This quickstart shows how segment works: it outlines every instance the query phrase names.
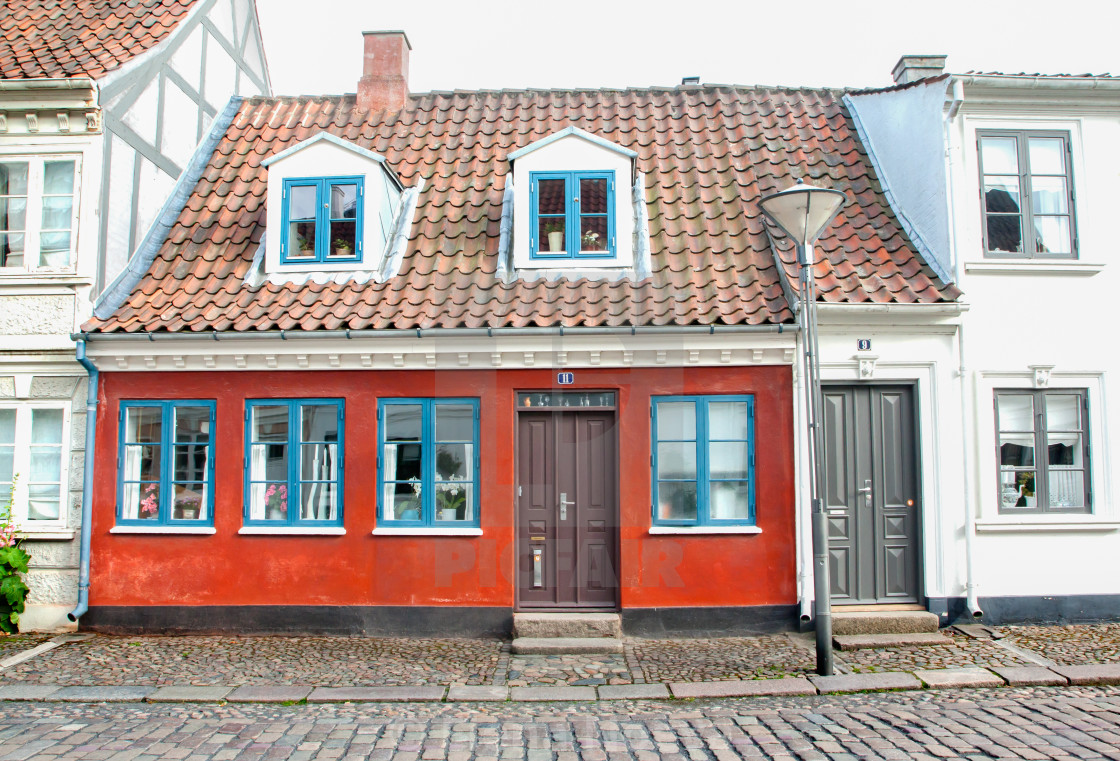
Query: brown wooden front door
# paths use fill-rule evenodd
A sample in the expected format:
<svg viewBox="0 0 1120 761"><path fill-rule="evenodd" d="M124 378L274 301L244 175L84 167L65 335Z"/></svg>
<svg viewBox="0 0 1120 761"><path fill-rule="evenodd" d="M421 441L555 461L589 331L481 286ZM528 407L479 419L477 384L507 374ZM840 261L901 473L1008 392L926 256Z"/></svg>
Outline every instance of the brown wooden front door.
<svg viewBox="0 0 1120 761"><path fill-rule="evenodd" d="M518 567L519 608L617 608L617 441L614 411L564 411L519 411L517 439Z"/></svg>

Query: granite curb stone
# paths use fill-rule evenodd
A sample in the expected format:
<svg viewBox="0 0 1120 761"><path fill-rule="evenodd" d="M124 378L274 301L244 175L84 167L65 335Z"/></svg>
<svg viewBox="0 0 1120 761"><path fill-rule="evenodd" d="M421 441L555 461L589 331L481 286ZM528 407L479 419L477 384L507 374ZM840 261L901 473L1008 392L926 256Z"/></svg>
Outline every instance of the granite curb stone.
<svg viewBox="0 0 1120 761"><path fill-rule="evenodd" d="M583 701L588 700L593 701L597 699L595 688L590 686L558 686L554 687L512 687L510 691L512 700L529 702L544 701Z"/></svg>
<svg viewBox="0 0 1120 761"><path fill-rule="evenodd" d="M449 688L447 696L447 701L505 701L509 699L509 689L503 686L483 685L454 685Z"/></svg>
<svg viewBox="0 0 1120 761"><path fill-rule="evenodd" d="M1065 677L1048 668L1040 666L1026 666L1024 667L993 667L991 670L1003 679L1011 687L1025 686L1063 686L1069 684L1069 680Z"/></svg>
<svg viewBox="0 0 1120 761"><path fill-rule="evenodd" d="M822 694L833 693L847 693L867 691L908 690L922 689L922 684L913 674L905 672L876 672L872 673L840 674L827 676L811 675L807 678Z"/></svg>
<svg viewBox="0 0 1120 761"><path fill-rule="evenodd" d="M344 687L340 688L320 687L314 688L306 700L311 703L356 702L441 702L448 690L444 686L432 686L380 687Z"/></svg>
<svg viewBox="0 0 1120 761"><path fill-rule="evenodd" d="M220 685L213 686L171 685L159 688L147 697L147 702L160 703L190 703L197 702L202 703L222 701L234 688Z"/></svg>
<svg viewBox="0 0 1120 761"><path fill-rule="evenodd" d="M1004 686L1004 680L986 669L970 667L970 668L926 669L915 670L913 675L922 681L927 687L948 689L955 688L998 687Z"/></svg>
<svg viewBox="0 0 1120 761"><path fill-rule="evenodd" d="M234 690L225 698L229 702L254 702L265 703L298 702L307 698L314 688L310 686L268 685L244 685Z"/></svg>
<svg viewBox="0 0 1120 761"><path fill-rule="evenodd" d="M10 683L8 684L0 684L0 701L35 701L42 700L61 689L61 685L48 685L30 684Z"/></svg>
<svg viewBox="0 0 1120 761"><path fill-rule="evenodd" d="M602 685L598 687L598 695L601 700L657 699L670 699L669 687L665 684L633 684L631 685Z"/></svg>
<svg viewBox="0 0 1120 761"><path fill-rule="evenodd" d="M68 686L53 692L44 699L48 702L141 702L159 688L152 686Z"/></svg>
<svg viewBox="0 0 1120 761"><path fill-rule="evenodd" d="M671 683L669 687L674 697L681 698L733 697L797 695L815 695L818 691L806 677L793 677L791 678L748 680L733 680L713 682L681 682Z"/></svg>
<svg viewBox="0 0 1120 761"><path fill-rule="evenodd" d="M1113 685L1120 684L1120 663L1081 665L1071 666L1054 666L1051 670L1068 679L1071 684L1078 685Z"/></svg>

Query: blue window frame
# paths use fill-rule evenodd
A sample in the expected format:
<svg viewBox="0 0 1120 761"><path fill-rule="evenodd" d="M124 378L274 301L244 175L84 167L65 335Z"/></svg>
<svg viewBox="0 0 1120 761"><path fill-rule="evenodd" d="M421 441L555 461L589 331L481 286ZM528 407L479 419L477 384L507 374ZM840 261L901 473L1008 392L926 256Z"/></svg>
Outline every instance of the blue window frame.
<svg viewBox="0 0 1120 761"><path fill-rule="evenodd" d="M338 399L246 400L246 451L244 519L246 525L279 526L341 526L343 522L343 487L344 443L343 439L344 401Z"/></svg>
<svg viewBox="0 0 1120 761"><path fill-rule="evenodd" d="M652 400L653 521L655 525L703 526L708 525L753 525L755 520L755 473L754 398L750 395L721 395L717 396L678 396L656 397Z"/></svg>
<svg viewBox="0 0 1120 761"><path fill-rule="evenodd" d="M360 176L345 177L293 178L283 180L281 258L283 264L350 262L362 262L363 236L364 177Z"/></svg>
<svg viewBox="0 0 1120 761"><path fill-rule="evenodd" d="M409 527L479 527L479 400L468 398L413 399L384 399L379 402L378 417L379 443L378 457L379 525Z"/></svg>
<svg viewBox="0 0 1120 761"><path fill-rule="evenodd" d="M530 258L539 260L560 259L612 259L616 257L614 188L615 178L613 171L567 172L530 172L531 213L530 242Z"/></svg>
<svg viewBox="0 0 1120 761"><path fill-rule="evenodd" d="M215 420L215 402L211 400L183 400L165 401L121 401L119 415L119 442L117 520L120 525L213 525L213 435Z"/></svg>

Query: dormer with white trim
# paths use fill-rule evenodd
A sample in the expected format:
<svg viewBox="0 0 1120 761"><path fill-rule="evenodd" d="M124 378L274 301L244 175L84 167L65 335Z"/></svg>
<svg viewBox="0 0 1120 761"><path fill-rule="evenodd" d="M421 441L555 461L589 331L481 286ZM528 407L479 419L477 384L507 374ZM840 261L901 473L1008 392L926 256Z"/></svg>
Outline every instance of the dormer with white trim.
<svg viewBox="0 0 1120 761"><path fill-rule="evenodd" d="M514 203L513 266L519 270L627 270L635 267L636 219L633 187L636 179L635 152L575 127L569 127L510 153Z"/></svg>
<svg viewBox="0 0 1120 761"><path fill-rule="evenodd" d="M322 132L262 161L269 171L265 253L265 271L271 277L299 273L342 273L378 270L387 251L401 204L403 187L393 172L386 167L384 157L327 132Z"/></svg>

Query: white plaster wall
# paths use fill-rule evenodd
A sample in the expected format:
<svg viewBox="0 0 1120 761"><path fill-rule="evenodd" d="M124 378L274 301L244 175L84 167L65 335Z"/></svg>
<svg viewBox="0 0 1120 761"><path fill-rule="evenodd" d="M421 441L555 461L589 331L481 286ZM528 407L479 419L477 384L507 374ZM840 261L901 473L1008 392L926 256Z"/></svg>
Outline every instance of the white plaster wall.
<svg viewBox="0 0 1120 761"><path fill-rule="evenodd" d="M1116 502L1117 469L1115 452L1120 431L1120 363L1112 333L1120 284L1113 204L1120 200L1120 124L1115 113L1079 108L1072 98L1061 105L1015 110L969 100L967 88L963 109L950 126L951 171L954 177L953 222L961 273L959 283L971 308L964 318L966 354L975 424L968 441L974 453L970 483L978 530L975 548L977 592L982 597L1016 595L1119 594L1120 516ZM996 442L993 395L994 389L1034 387L1033 365L1053 365L1048 387L1089 389L1092 495L1091 515L1001 517L998 510ZM1060 130L1071 134L1076 223L1080 246L1078 260L1069 264L1047 260L1004 262L984 258L976 130L1001 128Z"/></svg>
<svg viewBox="0 0 1120 761"><path fill-rule="evenodd" d="M299 272L313 271L330 272L375 269L382 261L384 245L379 232L378 215L387 188L381 177L384 170L379 162L324 140L313 144L270 165L268 171L267 229L273 232L266 236L266 269L270 272L286 271ZM280 247L282 234L283 202L282 198L283 180L291 178L351 176L365 176L362 237L363 241L363 258L361 263L348 262L281 265Z"/></svg>
<svg viewBox="0 0 1120 761"><path fill-rule="evenodd" d="M634 218L632 196L631 159L576 135L569 135L517 159L513 166L515 210L514 215L514 267L519 268L563 268L586 269L632 267L634 261L633 240ZM611 260L530 260L530 172L547 171L611 171L615 172L614 200L616 251L616 258Z"/></svg>

